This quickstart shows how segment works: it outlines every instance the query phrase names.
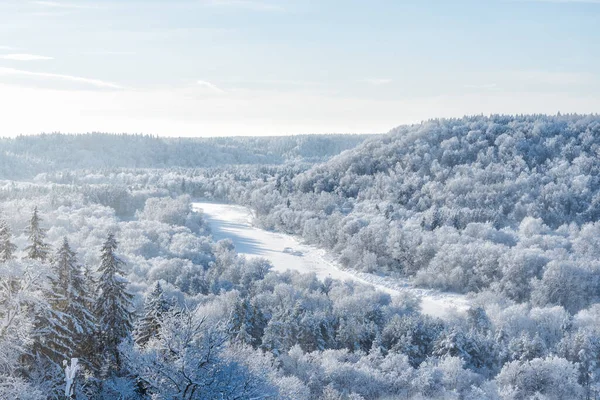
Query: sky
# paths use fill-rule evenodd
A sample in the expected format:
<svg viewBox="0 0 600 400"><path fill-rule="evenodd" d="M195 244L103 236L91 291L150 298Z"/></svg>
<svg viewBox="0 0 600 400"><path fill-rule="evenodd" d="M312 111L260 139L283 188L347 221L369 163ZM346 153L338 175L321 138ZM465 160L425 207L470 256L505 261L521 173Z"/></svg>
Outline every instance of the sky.
<svg viewBox="0 0 600 400"><path fill-rule="evenodd" d="M83 133L92 131L180 136L278 135L324 133L383 133L400 124L415 123L431 118L496 113L600 113L600 0L342 0L0 0L0 136L49 132Z"/></svg>

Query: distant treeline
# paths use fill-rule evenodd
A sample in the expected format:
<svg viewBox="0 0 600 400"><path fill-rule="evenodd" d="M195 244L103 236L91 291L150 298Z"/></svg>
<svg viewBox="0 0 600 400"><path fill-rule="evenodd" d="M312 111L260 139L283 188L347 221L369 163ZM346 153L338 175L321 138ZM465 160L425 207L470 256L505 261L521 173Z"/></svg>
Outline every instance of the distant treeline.
<svg viewBox="0 0 600 400"><path fill-rule="evenodd" d="M165 138L147 135L109 134L102 133L76 134L51 133L32 136L22 136L0 139L0 178L26 178L34 176L38 173L68 169L101 168L120 168L207 167L250 164L280 164L290 161L323 161L363 142L370 135L307 135L272 137L175 138Z"/></svg>

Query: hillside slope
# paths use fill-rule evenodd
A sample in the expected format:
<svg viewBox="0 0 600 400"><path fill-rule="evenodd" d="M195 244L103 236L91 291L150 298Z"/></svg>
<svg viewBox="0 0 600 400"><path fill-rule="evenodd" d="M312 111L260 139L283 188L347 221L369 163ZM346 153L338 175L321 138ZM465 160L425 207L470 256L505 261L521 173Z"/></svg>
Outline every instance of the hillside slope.
<svg viewBox="0 0 600 400"><path fill-rule="evenodd" d="M422 285L460 292L477 292L490 289L516 301L532 300L537 305L559 304L573 311L596 301L600 292L600 239L600 177L600 116L532 116L467 117L460 119L430 121L422 124L397 128L382 138L376 138L293 177L279 176L261 192L277 191L278 195L269 197L269 204L254 204L263 225L301 234L309 241L338 251L344 264L357 269L413 276Z"/></svg>
<svg viewBox="0 0 600 400"><path fill-rule="evenodd" d="M393 207L415 213L424 213L430 227L452 224L462 228L470 222L492 222L497 227L514 226L527 217L542 218L545 223L553 227L572 222L582 223L597 220L600 215L600 178L598 174L600 166L600 117L586 116L544 117L540 116L510 117L499 116L488 118L477 117L452 120L438 120L414 126L396 128L383 139L373 139L361 146L309 171L294 181L301 192L333 192L345 197L386 202Z"/></svg>

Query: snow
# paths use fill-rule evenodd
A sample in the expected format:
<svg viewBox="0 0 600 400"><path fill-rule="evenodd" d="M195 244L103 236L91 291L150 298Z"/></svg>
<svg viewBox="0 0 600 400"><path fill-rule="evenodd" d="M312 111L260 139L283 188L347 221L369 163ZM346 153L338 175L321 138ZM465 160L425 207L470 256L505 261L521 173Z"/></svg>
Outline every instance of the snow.
<svg viewBox="0 0 600 400"><path fill-rule="evenodd" d="M79 369L79 358L71 358L71 365L68 365L66 360L63 360L63 363L65 371L65 388L64 393L66 398L72 398L74 390L74 384L77 373Z"/></svg>
<svg viewBox="0 0 600 400"><path fill-rule="evenodd" d="M283 272L287 270L293 270L303 273L315 273L319 279L330 278L344 281L349 280L372 286L393 296L407 292L420 298L423 313L438 317L447 317L456 313L464 312L468 307L468 302L465 296L453 293L445 293L434 290L415 287L407 280L345 270L335 261L335 256L328 251L303 243L299 238L289 235L260 229L252 225L253 216L251 210L242 206L228 204L205 202L194 202L194 209L202 210L211 228L214 240L231 239L238 253L250 257L262 257L268 259L273 265L275 271Z"/></svg>

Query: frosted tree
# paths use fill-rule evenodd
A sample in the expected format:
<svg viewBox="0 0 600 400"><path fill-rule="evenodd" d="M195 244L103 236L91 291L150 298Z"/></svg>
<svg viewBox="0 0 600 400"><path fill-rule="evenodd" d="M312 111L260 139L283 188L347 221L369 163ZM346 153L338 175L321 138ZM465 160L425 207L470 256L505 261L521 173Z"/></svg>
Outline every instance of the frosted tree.
<svg viewBox="0 0 600 400"><path fill-rule="evenodd" d="M48 361L56 366L60 366L63 360L71 356L75 347L75 338L71 331L72 324L70 315L65 312L66 290L61 290L61 282L67 280L61 268L54 271L49 271L46 276L50 286L44 288L43 293L45 301L38 304L35 309L35 322L32 336L33 342L32 355L35 364ZM29 234L32 245L28 247L28 259L44 262L47 258L48 246L44 243L45 231L38 226L40 221L36 208L30 221Z"/></svg>
<svg viewBox="0 0 600 400"><path fill-rule="evenodd" d="M58 309L55 306L59 298L54 292L54 277L48 272L47 279L52 283L42 289L43 297L43 301L39 302L35 305L34 312L35 317L34 328L31 336L32 342L31 363L34 367L39 364L47 362L59 367L65 358L69 358L75 346L74 339L69 330L69 316Z"/></svg>
<svg viewBox="0 0 600 400"><path fill-rule="evenodd" d="M129 342L124 342L122 348L125 361L129 370L136 375L148 394L157 398L189 400L202 399L210 400L227 399L275 398L271 388L265 382L266 371L252 371L226 352L227 336L219 324L209 324L204 317L194 310L174 309L165 313L156 340L149 341L145 347L128 346Z"/></svg>
<svg viewBox="0 0 600 400"><path fill-rule="evenodd" d="M4 219L0 219L0 262L6 262L13 259L17 246L12 243L12 235L9 227L7 223Z"/></svg>
<svg viewBox="0 0 600 400"><path fill-rule="evenodd" d="M538 333L537 333L532 337L526 333L522 333L521 335L510 340L507 346L506 350L508 353L510 361L516 360L525 361L543 357L548 353L545 344L541 339Z"/></svg>
<svg viewBox="0 0 600 400"><path fill-rule="evenodd" d="M324 388L323 393L323 395L319 398L322 400L343 400L344 396L337 390L335 388L331 383Z"/></svg>
<svg viewBox="0 0 600 400"><path fill-rule="evenodd" d="M96 293L96 287L97 283L94 276L94 272L89 266L85 265L82 267L82 271L84 280L84 291L87 293L92 294ZM95 307L95 298L91 295L86 298L86 305L89 310L93 310Z"/></svg>
<svg viewBox="0 0 600 400"><path fill-rule="evenodd" d="M5 399L34 400L43 400L48 398L41 390L20 377L8 377L2 376L0 379L0 398Z"/></svg>
<svg viewBox="0 0 600 400"><path fill-rule="evenodd" d="M42 296L42 289L44 285L44 272L40 269L24 263L14 261L0 264L0 377L16 376L20 366L20 361L31 343L31 334L34 324L33 313L27 312L28 307L38 308L39 305L44 303Z"/></svg>
<svg viewBox="0 0 600 400"><path fill-rule="evenodd" d="M467 321L470 326L470 328L478 332L485 333L490 331L491 327L491 323L485 311L482 307L472 307L467 310Z"/></svg>
<svg viewBox="0 0 600 400"><path fill-rule="evenodd" d="M0 219L0 263L4 265L14 259L14 253L18 247L11 242L12 236L9 226L4 219ZM18 292L18 282L15 282L13 277L9 276L6 280L1 281L0 289L5 291L6 296L10 297ZM0 308L4 308L6 305L0 300ZM0 294L0 299L3 298Z"/></svg>
<svg viewBox="0 0 600 400"><path fill-rule="evenodd" d="M144 307L144 314L138 321L135 332L135 340L138 345L143 346L153 337L157 336L160 326L161 316L170 309L170 304L165 298L163 289L158 280L154 286L153 290L146 296Z"/></svg>
<svg viewBox="0 0 600 400"><path fill-rule="evenodd" d="M132 295L127 291L128 282L123 276L122 270L124 263L115 253L118 244L111 232L102 248L101 261L99 271L101 275L98 286L98 295L95 305L95 313L97 318L104 358L107 363L106 368L119 368L121 363L118 348L119 344L131 333L133 314Z"/></svg>
<svg viewBox="0 0 600 400"><path fill-rule="evenodd" d="M77 344L77 349L74 349L78 356L83 356L91 351L95 326L95 318L89 307L91 300L90 292L82 269L78 262L75 254L71 249L66 236L61 246L57 252L54 259L54 270L56 278L53 284L54 299L53 304L54 308L65 315L68 322L67 328Z"/></svg>
<svg viewBox="0 0 600 400"><path fill-rule="evenodd" d="M558 353L569 361L574 362L578 366L579 374L578 380L585 390L585 399L596 399L600 393L600 379L598 379L600 374L599 364L600 356L600 337L597 332L580 329L580 330L565 335L558 347Z"/></svg>
<svg viewBox="0 0 600 400"><path fill-rule="evenodd" d="M259 345L263 334L266 321L260 310L249 302L247 298L241 299L237 298L233 308L230 313L227 328L228 333L231 339L238 343L249 344L255 347Z"/></svg>
<svg viewBox="0 0 600 400"><path fill-rule="evenodd" d="M52 265L52 274L49 275L50 287L44 291L44 296L47 302L40 304L36 310L35 328L32 336L34 340L33 355L36 359L42 358L57 366L61 365L62 361L76 354L80 356L91 352L91 344L95 327L94 317L88 306L89 297L85 290L84 278L74 252L72 251L66 238L64 238L63 243L56 253Z"/></svg>
<svg viewBox="0 0 600 400"><path fill-rule="evenodd" d="M552 400L567 399L584 399L584 390L577 380L578 373L576 364L555 356L543 358L536 358L530 361L514 361L505 364L496 378L501 398L508 400L515 400L536 398Z"/></svg>
<svg viewBox="0 0 600 400"><path fill-rule="evenodd" d="M49 246L46 242L45 244L46 232L41 226L41 219L38 214L38 210L36 206L30 219L26 232L29 240L31 244L26 247L27 258L44 262L48 258Z"/></svg>

